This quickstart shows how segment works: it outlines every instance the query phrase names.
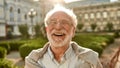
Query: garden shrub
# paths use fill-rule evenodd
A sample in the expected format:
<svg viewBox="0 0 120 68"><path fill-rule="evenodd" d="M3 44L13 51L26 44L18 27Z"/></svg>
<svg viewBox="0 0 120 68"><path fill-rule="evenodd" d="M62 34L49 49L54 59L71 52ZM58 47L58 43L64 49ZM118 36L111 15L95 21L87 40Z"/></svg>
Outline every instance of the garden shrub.
<svg viewBox="0 0 120 68"><path fill-rule="evenodd" d="M46 39L40 38L39 39L31 40L27 43L21 46L20 45L19 51L22 58L24 60L27 55L33 50L35 49L42 48L47 41Z"/></svg>
<svg viewBox="0 0 120 68"><path fill-rule="evenodd" d="M7 53L7 50L5 48L1 47L0 48L0 58L5 58Z"/></svg>
<svg viewBox="0 0 120 68"><path fill-rule="evenodd" d="M120 37L119 32L120 31L115 31L114 34L115 39L116 38Z"/></svg>
<svg viewBox="0 0 120 68"><path fill-rule="evenodd" d="M110 41L107 39L111 38L112 40L114 39L110 37L112 36L109 36L105 35L107 36L95 35L90 34L92 35L87 35L83 34L85 35L79 34L77 35L73 38L73 41L77 42L79 45L84 47L92 49L97 52L101 55L101 54L103 50L108 44L106 44Z"/></svg>
<svg viewBox="0 0 120 68"><path fill-rule="evenodd" d="M20 56L22 57L23 61L27 55L34 49L38 49L40 47L34 44L25 44L19 47L21 48L19 48Z"/></svg>
<svg viewBox="0 0 120 68"><path fill-rule="evenodd" d="M94 37L94 40L92 40L101 44L99 45L103 47L103 48L107 47L109 41L110 40L104 37L98 36Z"/></svg>
<svg viewBox="0 0 120 68"><path fill-rule="evenodd" d="M0 59L0 68L16 68L18 67L14 66L12 62L6 59Z"/></svg>
<svg viewBox="0 0 120 68"><path fill-rule="evenodd" d="M2 47L6 49L8 54L9 52L10 54L10 47L8 43L9 42L0 42L0 47Z"/></svg>
<svg viewBox="0 0 120 68"><path fill-rule="evenodd" d="M19 31L21 34L23 39L25 39L29 38L28 28L27 24L22 24L24 25L19 25Z"/></svg>
<svg viewBox="0 0 120 68"><path fill-rule="evenodd" d="M91 43L83 47L89 48L99 53L99 57L102 53L103 51L103 47L102 49L101 43L95 42L91 42Z"/></svg>
<svg viewBox="0 0 120 68"><path fill-rule="evenodd" d="M10 41L9 43L10 47L10 51L16 51L17 50L18 51L20 46L24 44L26 41Z"/></svg>
<svg viewBox="0 0 120 68"><path fill-rule="evenodd" d="M108 39L107 43L110 44L114 42L114 37L110 35L102 35L102 37L104 37Z"/></svg>
<svg viewBox="0 0 120 68"><path fill-rule="evenodd" d="M78 24L77 27L80 31L83 27L85 25L83 24Z"/></svg>

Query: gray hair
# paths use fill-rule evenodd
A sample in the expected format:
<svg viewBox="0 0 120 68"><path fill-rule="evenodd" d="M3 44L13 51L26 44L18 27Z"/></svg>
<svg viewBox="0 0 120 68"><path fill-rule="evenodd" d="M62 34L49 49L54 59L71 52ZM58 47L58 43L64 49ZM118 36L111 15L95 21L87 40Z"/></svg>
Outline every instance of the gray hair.
<svg viewBox="0 0 120 68"><path fill-rule="evenodd" d="M77 25L77 20L76 16L73 12L73 11L64 7L60 5L55 5L55 7L47 13L45 19L44 18L45 26L46 28L48 26L47 22L50 17L56 12L60 11L64 12L70 16L73 20L73 24L75 28Z"/></svg>

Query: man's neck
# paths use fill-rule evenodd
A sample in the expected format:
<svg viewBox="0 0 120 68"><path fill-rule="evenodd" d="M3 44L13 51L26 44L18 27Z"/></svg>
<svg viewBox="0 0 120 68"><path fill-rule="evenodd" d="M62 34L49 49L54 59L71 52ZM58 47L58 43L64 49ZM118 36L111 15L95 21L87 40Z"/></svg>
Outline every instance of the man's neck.
<svg viewBox="0 0 120 68"><path fill-rule="evenodd" d="M53 52L55 59L59 62L60 62L61 58L69 47L69 45L65 45L61 47L52 47L51 45L51 51Z"/></svg>

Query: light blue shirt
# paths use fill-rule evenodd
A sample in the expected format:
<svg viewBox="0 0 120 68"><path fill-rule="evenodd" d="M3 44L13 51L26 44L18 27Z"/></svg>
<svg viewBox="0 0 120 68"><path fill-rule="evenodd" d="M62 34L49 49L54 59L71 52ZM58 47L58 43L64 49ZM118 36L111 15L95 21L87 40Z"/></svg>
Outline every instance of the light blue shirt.
<svg viewBox="0 0 120 68"><path fill-rule="evenodd" d="M34 50L26 57L25 62L25 68L103 68L99 60L98 55L97 53L90 49L85 48L78 46L75 42L70 44L68 49L66 51L64 55L61 59L61 61L59 64L54 58L54 56L50 48L49 44L46 44L45 47L41 48L43 49Z"/></svg>

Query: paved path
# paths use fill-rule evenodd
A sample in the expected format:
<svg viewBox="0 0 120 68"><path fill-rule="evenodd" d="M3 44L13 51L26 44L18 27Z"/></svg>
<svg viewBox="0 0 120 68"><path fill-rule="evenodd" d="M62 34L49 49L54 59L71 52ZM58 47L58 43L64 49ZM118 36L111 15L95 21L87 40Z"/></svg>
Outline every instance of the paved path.
<svg viewBox="0 0 120 68"><path fill-rule="evenodd" d="M120 46L120 38L116 38L118 39L115 39L114 43L111 44L107 47L105 49L103 52L103 53L100 58L100 59L102 63L104 68L108 68L108 64L112 58L118 50Z"/></svg>
<svg viewBox="0 0 120 68"><path fill-rule="evenodd" d="M114 40L116 41L112 44L111 44L107 47L105 49L103 52L103 53L100 58L100 59L102 63L104 68L108 68L108 63L109 63L111 59L114 55L120 46L120 38ZM18 52L16 51L14 51L9 54L7 56L8 59L14 62L14 64L22 68L23 68L24 64L24 62L21 58Z"/></svg>
<svg viewBox="0 0 120 68"><path fill-rule="evenodd" d="M11 53L7 55L7 59L11 60L11 62L12 60L14 64L19 67L22 68L24 67L24 62L20 56L19 52L17 51L12 51L14 52L9 52Z"/></svg>

